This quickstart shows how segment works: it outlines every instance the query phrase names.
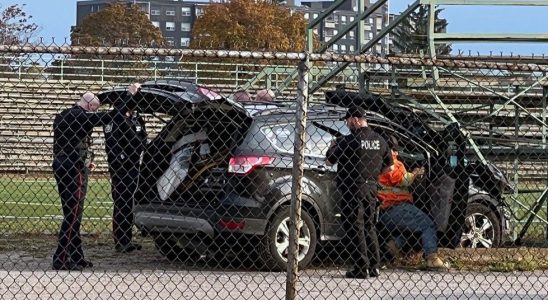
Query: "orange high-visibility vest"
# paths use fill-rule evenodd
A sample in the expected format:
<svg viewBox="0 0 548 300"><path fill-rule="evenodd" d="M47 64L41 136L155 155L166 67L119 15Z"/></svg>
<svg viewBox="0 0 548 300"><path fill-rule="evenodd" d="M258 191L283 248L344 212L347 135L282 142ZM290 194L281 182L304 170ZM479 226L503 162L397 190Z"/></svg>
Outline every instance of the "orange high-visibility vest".
<svg viewBox="0 0 548 300"><path fill-rule="evenodd" d="M412 202L413 200L411 192L409 190L409 185L413 182L414 176L412 173L408 172L402 162L397 159L397 156L393 155L394 169L380 176L378 180L381 187L378 193L378 197L381 202L381 209L386 209L402 202Z"/></svg>

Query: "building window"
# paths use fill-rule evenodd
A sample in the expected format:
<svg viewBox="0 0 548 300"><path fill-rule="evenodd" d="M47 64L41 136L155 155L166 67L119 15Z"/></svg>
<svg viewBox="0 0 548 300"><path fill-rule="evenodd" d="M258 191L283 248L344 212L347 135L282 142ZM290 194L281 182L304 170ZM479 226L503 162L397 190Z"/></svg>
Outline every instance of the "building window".
<svg viewBox="0 0 548 300"><path fill-rule="evenodd" d="M352 40L353 39L355 35L353 30L352 30L350 31L349 32L349 36Z"/></svg>
<svg viewBox="0 0 548 300"><path fill-rule="evenodd" d="M369 18L368 20L368 24L371 24L372 25L374 21L373 22L373 18Z"/></svg>
<svg viewBox="0 0 548 300"><path fill-rule="evenodd" d="M166 10L166 15L169 16L175 16L175 10L168 9L170 10Z"/></svg>
<svg viewBox="0 0 548 300"><path fill-rule="evenodd" d="M346 45L340 45L340 48L342 52L346 52Z"/></svg>
<svg viewBox="0 0 548 300"><path fill-rule="evenodd" d="M347 17L345 16L341 16L341 22L342 24L346 24L347 20Z"/></svg>
<svg viewBox="0 0 548 300"><path fill-rule="evenodd" d="M315 14L314 12L313 17L315 20L318 16L318 14L316 13Z"/></svg>
<svg viewBox="0 0 548 300"><path fill-rule="evenodd" d="M310 15L309 17L309 13L305 13L304 16L305 19L309 19Z"/></svg>
<svg viewBox="0 0 548 300"><path fill-rule="evenodd" d="M181 10L181 15L184 16L191 16L191 7L182 7Z"/></svg>
<svg viewBox="0 0 548 300"><path fill-rule="evenodd" d="M332 46L333 51L336 52L337 52L339 47L337 46L339 45L335 44Z"/></svg>
<svg viewBox="0 0 548 300"><path fill-rule="evenodd" d="M188 47L190 43L190 38L182 37L180 43L181 41L181 47Z"/></svg>
<svg viewBox="0 0 548 300"><path fill-rule="evenodd" d="M161 13L159 9L151 9L151 15L160 15Z"/></svg>
<svg viewBox="0 0 548 300"><path fill-rule="evenodd" d="M350 45L349 48L350 51L353 52L354 52L355 48L354 45Z"/></svg>
<svg viewBox="0 0 548 300"><path fill-rule="evenodd" d="M167 45L173 47L175 45L174 40L174 38L172 37L167 37L165 38L166 40Z"/></svg>
<svg viewBox="0 0 548 300"><path fill-rule="evenodd" d="M158 21L152 21L152 23L154 26L159 28L160 26L160 22Z"/></svg>
<svg viewBox="0 0 548 300"><path fill-rule="evenodd" d="M196 16L198 17L204 14L203 8L196 8Z"/></svg>
<svg viewBox="0 0 548 300"><path fill-rule="evenodd" d="M333 36L337 35L338 34L338 30L333 30Z"/></svg>
<svg viewBox="0 0 548 300"><path fill-rule="evenodd" d="M175 29L175 22L166 22L166 26L165 24L166 31L174 31Z"/></svg>
<svg viewBox="0 0 548 300"><path fill-rule="evenodd" d="M189 23L183 23L185 22L181 23L181 31L186 32L191 31L191 24Z"/></svg>
<svg viewBox="0 0 548 300"><path fill-rule="evenodd" d="M372 40L373 38L373 32L369 32L368 34L369 40Z"/></svg>
<svg viewBox="0 0 548 300"><path fill-rule="evenodd" d="M350 22L353 22L355 18L352 16L350 18Z"/></svg>

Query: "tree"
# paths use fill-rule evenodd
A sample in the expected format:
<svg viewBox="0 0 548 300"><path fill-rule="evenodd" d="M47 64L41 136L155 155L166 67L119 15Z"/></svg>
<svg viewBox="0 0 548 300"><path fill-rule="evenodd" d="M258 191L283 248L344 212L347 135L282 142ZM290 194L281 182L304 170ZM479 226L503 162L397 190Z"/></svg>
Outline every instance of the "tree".
<svg viewBox="0 0 548 300"><path fill-rule="evenodd" d="M24 5L19 6L17 4L6 7L0 14L0 44L9 45L18 45L27 43L27 41L38 28L38 26L30 21L32 17L23 10ZM0 72L9 77L13 76L17 76L13 71L19 71L21 64L27 60L29 56L28 54L14 54L6 56L5 55L0 57Z"/></svg>
<svg viewBox="0 0 548 300"><path fill-rule="evenodd" d="M411 13L408 18L406 18L394 29L393 34L394 52L408 54L418 54L422 49L426 55L429 47L428 38L429 9L425 6L420 6L419 9ZM437 33L446 32L448 23L446 19L440 18L440 14L444 9L435 9L435 15L434 32ZM449 55L451 51L451 44L436 44L436 55Z"/></svg>
<svg viewBox="0 0 548 300"><path fill-rule="evenodd" d="M25 43L27 39L31 37L32 35L38 28L36 24L30 22L32 16L28 15L23 9L24 5L20 6L17 4L6 7L1 13L0 18L0 44L9 45L15 45Z"/></svg>
<svg viewBox="0 0 548 300"><path fill-rule="evenodd" d="M130 6L120 2L113 2L101 10L86 17L80 25L74 27L71 31L71 42L72 46L137 47L162 47L166 44L162 33L148 18L145 12L135 5ZM114 77L121 81L128 81L140 77L148 77L155 72L148 67L153 57L146 57L135 55L114 55L80 54L59 59L53 63L49 70L53 74L63 74L63 79L87 79L91 75L100 75L104 78ZM60 75L53 75L52 78L60 78Z"/></svg>
<svg viewBox="0 0 548 300"><path fill-rule="evenodd" d="M74 27L71 31L71 37L72 45L99 46L127 46L131 47L150 46L164 46L164 39L161 32L148 18L145 12L135 5L129 6L119 2L115 2L108 5L103 9L86 17L80 25Z"/></svg>
<svg viewBox="0 0 548 300"><path fill-rule="evenodd" d="M289 8L274 1L262 0L233 0L228 3L210 4L204 8L204 13L195 22L192 32L191 48L208 49L231 49L265 51L279 51L296 52L305 50L306 40L306 31L307 21L301 13L291 12Z"/></svg>

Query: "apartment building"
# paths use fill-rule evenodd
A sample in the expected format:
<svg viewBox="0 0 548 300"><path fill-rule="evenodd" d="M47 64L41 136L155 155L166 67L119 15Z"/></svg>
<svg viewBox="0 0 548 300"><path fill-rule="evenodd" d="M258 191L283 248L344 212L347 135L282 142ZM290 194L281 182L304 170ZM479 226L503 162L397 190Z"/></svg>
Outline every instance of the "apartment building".
<svg viewBox="0 0 548 300"><path fill-rule="evenodd" d="M210 3L219 3L224 2L228 0L214 0L207 2L201 2L170 0L126 0L127 5L138 5L149 17L152 23L160 29L165 38L168 45L175 48L185 48L190 45L192 25L203 12L204 7ZM326 41L337 35L340 29L356 19L358 8L358 0L347 0L342 6L323 21L315 30L321 41ZM365 21L364 35L366 42L374 37L388 23L388 6L383 6ZM295 5L293 1L286 2L293 11L301 12L307 20L312 20L318 17L324 9L333 4L333 0L304 2ZM113 0L87 0L77 2L77 16L76 25L79 25L86 16L102 9ZM330 48L330 51L341 53L354 53L358 50L356 30L352 30ZM385 37L375 47L372 51L379 54L386 54L390 43L389 38ZM370 5L371 0L366 0L366 7Z"/></svg>

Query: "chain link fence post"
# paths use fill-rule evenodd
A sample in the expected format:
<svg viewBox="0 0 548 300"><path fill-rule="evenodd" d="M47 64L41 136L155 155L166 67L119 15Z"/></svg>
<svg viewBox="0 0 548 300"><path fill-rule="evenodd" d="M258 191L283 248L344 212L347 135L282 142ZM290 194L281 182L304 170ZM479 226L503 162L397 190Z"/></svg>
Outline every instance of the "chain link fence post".
<svg viewBox="0 0 548 300"><path fill-rule="evenodd" d="M289 250L287 271L286 294L286 299L296 299L296 287L298 276L298 246L299 230L302 225L301 214L302 188L302 184L304 168L304 157L306 125L308 94L308 82L309 62L308 53L305 53L304 59L299 63L298 70L298 77L297 100L295 135L293 163L292 173L293 177L290 210L289 233Z"/></svg>

